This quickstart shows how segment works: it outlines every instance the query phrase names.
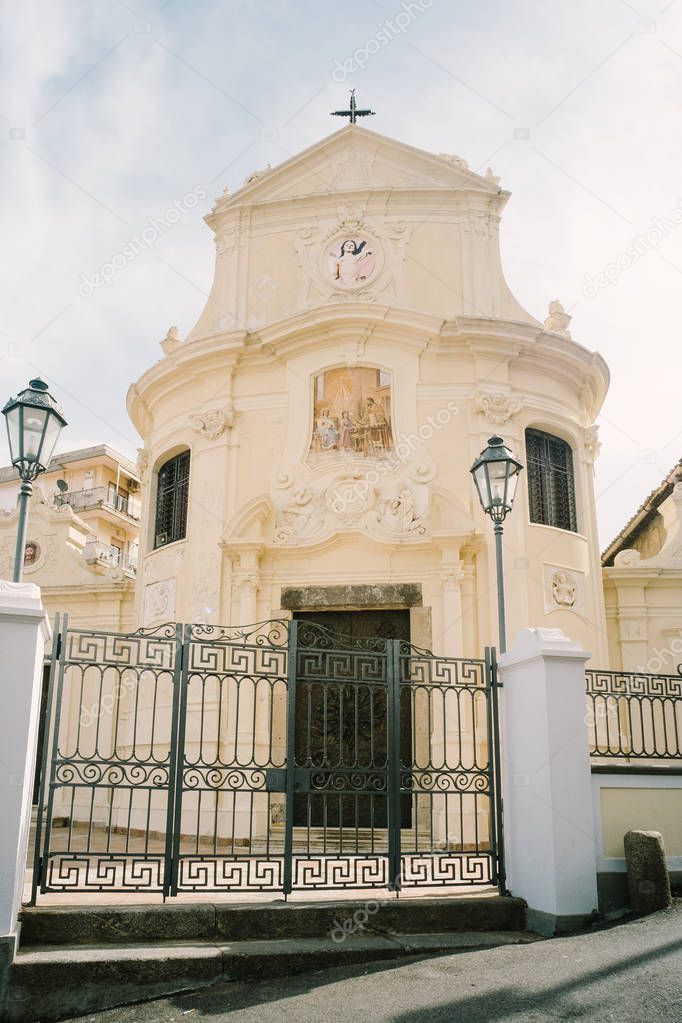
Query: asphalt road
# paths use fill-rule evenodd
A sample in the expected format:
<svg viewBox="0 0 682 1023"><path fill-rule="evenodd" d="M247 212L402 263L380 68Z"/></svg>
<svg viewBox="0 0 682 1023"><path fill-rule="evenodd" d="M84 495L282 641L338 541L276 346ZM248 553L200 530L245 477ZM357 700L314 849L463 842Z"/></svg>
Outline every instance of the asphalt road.
<svg viewBox="0 0 682 1023"><path fill-rule="evenodd" d="M346 1020L355 1023L522 1023L568 1020L622 1023L682 1023L682 899L669 910L592 932L525 945L360 967L340 968L250 984L225 983L196 993L80 1017L93 1023L166 1023L195 1020L216 1023L321 1023Z"/></svg>

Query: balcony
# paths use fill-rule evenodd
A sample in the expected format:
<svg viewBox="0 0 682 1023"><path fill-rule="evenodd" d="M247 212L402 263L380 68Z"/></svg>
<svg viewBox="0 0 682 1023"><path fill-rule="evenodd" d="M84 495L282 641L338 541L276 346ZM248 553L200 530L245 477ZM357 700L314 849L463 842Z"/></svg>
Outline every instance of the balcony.
<svg viewBox="0 0 682 1023"><path fill-rule="evenodd" d="M103 509L119 513L134 521L139 521L141 514L141 506L140 501L131 496L117 494L113 488L103 487L96 487L78 491L61 493L55 496L55 502L57 506L69 505L76 513L94 509Z"/></svg>
<svg viewBox="0 0 682 1023"><path fill-rule="evenodd" d="M119 568L126 574L133 576L137 573L138 559L137 551L126 554L114 546L95 539L89 539L84 548L84 558L88 564L102 564L110 567Z"/></svg>

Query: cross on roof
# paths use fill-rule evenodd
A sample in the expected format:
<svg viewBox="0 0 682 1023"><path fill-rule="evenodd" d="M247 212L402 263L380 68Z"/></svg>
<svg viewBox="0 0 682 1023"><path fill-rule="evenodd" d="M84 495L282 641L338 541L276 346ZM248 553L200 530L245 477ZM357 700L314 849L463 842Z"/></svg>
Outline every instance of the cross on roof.
<svg viewBox="0 0 682 1023"><path fill-rule="evenodd" d="M374 111L370 109L357 109L355 97L355 88L350 91L350 102L349 109L345 110L339 110L331 112L331 116L348 117L351 124L356 123L357 118L374 115Z"/></svg>

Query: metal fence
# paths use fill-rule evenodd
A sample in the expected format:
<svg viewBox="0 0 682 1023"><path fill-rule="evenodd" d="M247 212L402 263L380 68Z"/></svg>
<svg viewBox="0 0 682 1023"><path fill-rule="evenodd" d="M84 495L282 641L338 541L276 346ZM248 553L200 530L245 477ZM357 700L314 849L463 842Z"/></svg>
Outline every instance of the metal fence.
<svg viewBox="0 0 682 1023"><path fill-rule="evenodd" d="M240 629L198 625L166 625L128 635L72 630L65 619L56 625L38 811L34 877L35 892L234 892L423 887L504 883L496 667L493 650L477 661L438 657L403 641L382 638L351 640L308 621L272 621Z"/></svg>
<svg viewBox="0 0 682 1023"><path fill-rule="evenodd" d="M57 506L70 505L75 512L101 507L110 508L136 520L141 518L141 502L133 496L117 493L113 487L101 486L77 491L68 491L54 495L54 501Z"/></svg>
<svg viewBox="0 0 682 1023"><path fill-rule="evenodd" d="M587 702L588 706L587 721L591 754L595 757L662 760L682 758L682 676L623 672L592 669L586 671Z"/></svg>

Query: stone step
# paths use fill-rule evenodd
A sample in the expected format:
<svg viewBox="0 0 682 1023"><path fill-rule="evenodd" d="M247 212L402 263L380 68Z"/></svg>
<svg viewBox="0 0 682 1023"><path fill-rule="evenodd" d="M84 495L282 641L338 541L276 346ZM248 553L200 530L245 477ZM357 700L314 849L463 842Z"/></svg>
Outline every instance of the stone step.
<svg viewBox="0 0 682 1023"><path fill-rule="evenodd" d="M393 931L405 934L523 930L526 926L524 901L496 895L463 897L419 898L386 898L383 892L374 897L299 903L279 901L246 904L204 903L186 904L25 907L21 915L21 945L97 945L101 943L215 941L326 937L339 926L357 929L358 921L375 931Z"/></svg>
<svg viewBox="0 0 682 1023"><path fill-rule="evenodd" d="M196 990L221 981L248 981L337 966L393 959L413 955L431 955L531 942L538 938L525 932L507 931L462 931L454 933L355 933L340 937L312 937L277 940L234 941L227 943L191 942L158 942L154 945L116 943L93 946L61 946L23 947L10 968L9 996L3 1019L8 1023L45 1023L172 994Z"/></svg>

